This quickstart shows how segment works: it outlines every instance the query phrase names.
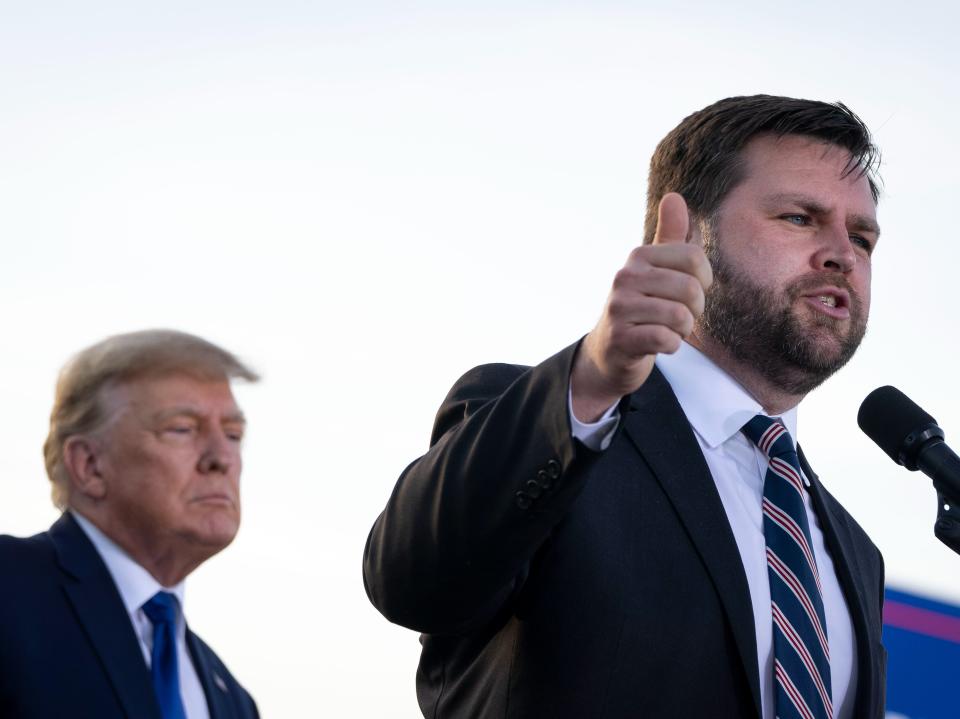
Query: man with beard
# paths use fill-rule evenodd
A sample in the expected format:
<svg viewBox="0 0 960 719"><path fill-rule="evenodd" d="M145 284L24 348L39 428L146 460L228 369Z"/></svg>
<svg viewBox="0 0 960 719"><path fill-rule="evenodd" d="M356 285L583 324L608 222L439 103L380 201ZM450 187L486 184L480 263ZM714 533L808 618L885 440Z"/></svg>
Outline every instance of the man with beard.
<svg viewBox="0 0 960 719"><path fill-rule="evenodd" d="M875 545L821 483L794 443L798 402L850 358L863 336L869 307L871 256L880 233L876 220L875 149L864 124L843 105L765 96L724 99L688 117L659 144L651 163L645 240L617 274L600 320L586 337L535 367L491 364L472 369L455 384L438 413L429 452L406 468L367 542L363 571L369 598L389 620L423 632L417 687L422 712L429 717L883 717L885 653L880 642L883 564Z"/></svg>

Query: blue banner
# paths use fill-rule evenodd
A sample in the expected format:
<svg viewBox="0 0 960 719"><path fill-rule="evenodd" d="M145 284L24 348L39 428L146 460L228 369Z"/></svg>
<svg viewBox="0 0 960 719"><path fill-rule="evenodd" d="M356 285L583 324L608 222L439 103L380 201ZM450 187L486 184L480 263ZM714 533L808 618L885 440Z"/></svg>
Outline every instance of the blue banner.
<svg viewBox="0 0 960 719"><path fill-rule="evenodd" d="M956 690L960 672L960 608L889 588L885 591L883 642L888 652L887 719L957 719L960 715L960 695Z"/></svg>

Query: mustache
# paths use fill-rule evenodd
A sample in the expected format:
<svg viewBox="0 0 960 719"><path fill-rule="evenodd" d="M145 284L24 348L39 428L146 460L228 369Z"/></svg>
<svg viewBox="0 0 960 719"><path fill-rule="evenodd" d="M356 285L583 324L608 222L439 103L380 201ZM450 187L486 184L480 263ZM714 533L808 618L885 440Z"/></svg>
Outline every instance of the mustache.
<svg viewBox="0 0 960 719"><path fill-rule="evenodd" d="M851 305L861 307L861 300L858 294L849 281L843 274L824 275L824 273L814 271L804 275L790 283L787 290L790 299L794 300L814 290L831 285L846 292L850 297Z"/></svg>

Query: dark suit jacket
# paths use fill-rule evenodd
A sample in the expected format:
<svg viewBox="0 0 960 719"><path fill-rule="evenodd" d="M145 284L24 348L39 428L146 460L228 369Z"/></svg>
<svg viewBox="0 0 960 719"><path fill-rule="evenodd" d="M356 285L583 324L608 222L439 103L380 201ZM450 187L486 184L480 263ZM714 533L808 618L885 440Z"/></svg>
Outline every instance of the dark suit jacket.
<svg viewBox="0 0 960 719"><path fill-rule="evenodd" d="M0 535L0 718L47 719L62 717L81 719L161 719L149 672L122 599L99 554L73 518L66 513L46 532L24 539ZM254 719L259 715L251 697L235 680L213 651L187 628L187 643L206 697L211 719Z"/></svg>
<svg viewBox="0 0 960 719"><path fill-rule="evenodd" d="M575 349L573 345L535 368L490 364L473 369L457 382L438 413L430 451L406 469L369 536L364 557L364 580L370 601L391 621L420 631L423 648L417 679L418 700L425 717L569 718L673 717L760 717L759 671L749 590L735 540L699 445L668 383L658 371L621 405L621 427L608 450L596 454L572 439L567 409L567 384ZM884 711L885 653L880 643L883 566L879 551L805 464L813 499L854 622L858 655L855 717L879 719Z"/></svg>

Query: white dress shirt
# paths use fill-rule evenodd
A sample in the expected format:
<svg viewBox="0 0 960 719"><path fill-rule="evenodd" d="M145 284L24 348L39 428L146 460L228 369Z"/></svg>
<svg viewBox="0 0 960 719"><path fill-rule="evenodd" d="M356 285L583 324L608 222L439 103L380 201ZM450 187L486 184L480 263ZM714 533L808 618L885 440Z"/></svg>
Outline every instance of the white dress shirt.
<svg viewBox="0 0 960 719"><path fill-rule="evenodd" d="M685 342L675 355L657 355L656 364L671 386L693 430L714 480L741 556L752 601L760 672L761 705L764 719L774 719L773 658L773 628L761 505L768 458L739 430L756 414L765 414L759 404L746 390L702 353ZM804 497L815 557L821 577L831 659L832 694L835 718L851 719L856 691L856 647L851 617L809 495L805 493ZM573 415L571 401L570 418L574 436L592 449L607 449L619 419L615 405L595 424L580 423ZM780 416L794 441L797 437L797 409L793 408Z"/></svg>
<svg viewBox="0 0 960 719"><path fill-rule="evenodd" d="M183 581L173 587L164 587L122 549L88 520L77 512L71 511L72 515L89 538L104 562L120 594L138 640L147 666L150 667L153 642L153 626L142 609L143 605L159 591L169 592L177 598L178 607L176 623L178 663L181 695L187 719L209 719L209 713L204 692L187 647L185 637L186 625L183 612L185 585Z"/></svg>

